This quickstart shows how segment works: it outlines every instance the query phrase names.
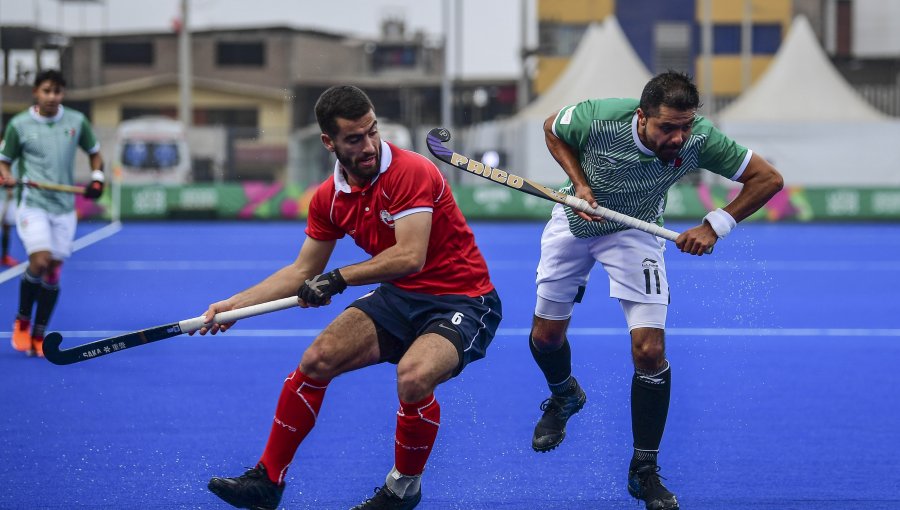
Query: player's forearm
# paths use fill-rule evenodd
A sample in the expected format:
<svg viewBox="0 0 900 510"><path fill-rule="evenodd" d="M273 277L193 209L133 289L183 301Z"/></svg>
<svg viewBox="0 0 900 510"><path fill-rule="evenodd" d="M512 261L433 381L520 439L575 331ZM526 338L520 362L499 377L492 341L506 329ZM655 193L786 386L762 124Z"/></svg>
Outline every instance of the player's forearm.
<svg viewBox="0 0 900 510"><path fill-rule="evenodd" d="M783 180L779 172L769 172L756 175L744 182L744 186L732 202L723 208L738 222L750 216L761 208L776 194L783 188Z"/></svg>
<svg viewBox="0 0 900 510"><path fill-rule="evenodd" d="M579 162L578 157L573 148L564 142L551 132L545 132L545 137L547 146L550 153L562 168L572 183L577 188L589 186L587 180L586 176Z"/></svg>
<svg viewBox="0 0 900 510"><path fill-rule="evenodd" d="M298 289L305 279L313 277L316 273L309 271L303 272L293 263L277 271L259 283L234 295L230 299L235 308L239 308L296 295Z"/></svg>
<svg viewBox="0 0 900 510"><path fill-rule="evenodd" d="M425 254L395 244L367 261L357 264L340 268L341 275L348 285L363 285L391 281L421 271L425 263Z"/></svg>
<svg viewBox="0 0 900 510"><path fill-rule="evenodd" d="M92 170L103 170L103 160L101 155L98 151L98 153L90 154L89 157L90 165Z"/></svg>

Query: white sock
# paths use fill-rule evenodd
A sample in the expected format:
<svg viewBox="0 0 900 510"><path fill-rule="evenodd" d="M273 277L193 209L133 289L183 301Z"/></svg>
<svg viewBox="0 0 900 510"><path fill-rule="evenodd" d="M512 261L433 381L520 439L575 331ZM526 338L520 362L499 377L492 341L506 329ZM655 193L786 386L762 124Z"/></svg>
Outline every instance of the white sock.
<svg viewBox="0 0 900 510"><path fill-rule="evenodd" d="M389 490L402 499L406 499L415 495L421 490L421 475L410 476L404 475L398 471L394 466L386 478L385 485Z"/></svg>

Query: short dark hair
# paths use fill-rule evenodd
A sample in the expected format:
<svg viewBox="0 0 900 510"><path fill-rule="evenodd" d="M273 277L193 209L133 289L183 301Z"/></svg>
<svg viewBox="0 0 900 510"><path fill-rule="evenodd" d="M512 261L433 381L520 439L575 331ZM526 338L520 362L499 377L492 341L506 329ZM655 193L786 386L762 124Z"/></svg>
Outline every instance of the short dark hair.
<svg viewBox="0 0 900 510"><path fill-rule="evenodd" d="M329 88L321 94L315 105L316 118L322 132L330 136L334 136L338 133L337 118L352 120L359 119L375 108L366 94L360 88L350 85L338 85Z"/></svg>
<svg viewBox="0 0 900 510"><path fill-rule="evenodd" d="M680 111L695 110L700 108L699 94L696 86L689 75L681 72L669 70L654 77L645 86L642 93L639 106L646 116L652 117L658 114L660 106L666 106Z"/></svg>
<svg viewBox="0 0 900 510"><path fill-rule="evenodd" d="M46 81L50 81L55 84L63 88L66 87L66 81L61 72L54 69L48 69L43 71L42 71L36 75L33 86L36 88Z"/></svg>

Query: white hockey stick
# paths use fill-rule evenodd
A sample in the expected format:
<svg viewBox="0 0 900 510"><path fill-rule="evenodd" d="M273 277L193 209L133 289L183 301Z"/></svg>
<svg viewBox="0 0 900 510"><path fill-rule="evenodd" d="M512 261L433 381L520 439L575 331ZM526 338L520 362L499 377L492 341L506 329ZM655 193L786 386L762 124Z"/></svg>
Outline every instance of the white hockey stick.
<svg viewBox="0 0 900 510"><path fill-rule="evenodd" d="M451 139L448 129L436 128L430 131L427 137L427 144L433 155L442 161L458 168L483 177L489 180L523 192L561 204L593 216L599 216L611 221L658 236L673 242L678 238L679 233L652 223L637 219L601 206L593 209L585 200L547 187L503 170L487 166L480 162L454 152L443 144ZM705 252L712 253L712 246Z"/></svg>

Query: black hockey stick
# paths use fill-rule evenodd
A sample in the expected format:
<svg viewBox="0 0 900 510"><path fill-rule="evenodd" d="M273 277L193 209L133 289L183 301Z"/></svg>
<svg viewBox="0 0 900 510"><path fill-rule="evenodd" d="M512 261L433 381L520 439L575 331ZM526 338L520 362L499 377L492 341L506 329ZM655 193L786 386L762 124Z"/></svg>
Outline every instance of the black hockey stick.
<svg viewBox="0 0 900 510"><path fill-rule="evenodd" d="M47 360L56 365L66 365L96 358L101 356L199 330L204 326L205 319L202 316L153 327L91 342L67 349L59 350L63 337L59 332L53 332L44 337L43 352ZM292 307L299 305L296 296L281 299L215 314L214 323L227 323L246 318Z"/></svg>
<svg viewBox="0 0 900 510"><path fill-rule="evenodd" d="M593 216L599 216L611 221L664 238L674 242L680 234L655 224L640 220L603 207L592 208L585 200L547 187L522 177L497 168L492 168L478 161L459 154L442 145L450 140L450 131L444 128L434 128L427 134L427 145L432 154L442 161L451 165L489 180L534 196L558 203ZM712 253L711 246L705 253Z"/></svg>

